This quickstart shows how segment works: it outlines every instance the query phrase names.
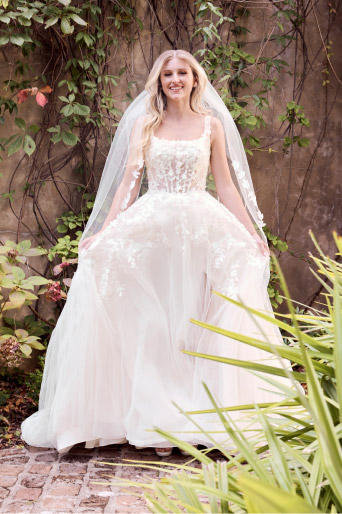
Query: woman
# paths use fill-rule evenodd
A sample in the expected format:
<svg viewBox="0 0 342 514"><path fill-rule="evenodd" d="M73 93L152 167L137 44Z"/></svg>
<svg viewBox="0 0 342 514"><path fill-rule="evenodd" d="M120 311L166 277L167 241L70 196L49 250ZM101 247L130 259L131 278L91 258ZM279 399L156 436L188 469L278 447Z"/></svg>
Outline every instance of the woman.
<svg viewBox="0 0 342 514"><path fill-rule="evenodd" d="M31 445L54 447L63 453L81 440L89 447L129 441L132 445L154 447L158 455L169 455L172 450L171 444L153 431L154 426L174 432L182 439L192 444L213 445L209 437L195 432L194 427L175 406L173 401L184 410L198 410L212 407L202 385L203 380L222 406L275 400L275 393L265 391L265 382L241 369L194 357L181 350L192 351L250 360L269 360L268 354L201 328L190 322L191 318L249 335L266 331L270 340L281 344L280 332L264 323L258 327L248 313L212 293L217 291L255 307L272 311L267 293L269 274L269 253L243 147L233 120L208 80L204 71L191 54L182 50L163 52L156 61L148 78L145 89L126 111L118 127L104 171L93 211L80 244L80 259L65 306L49 343L40 395L39 410L22 423L22 438ZM205 190L209 166L214 177L219 202ZM219 426L217 418L203 415L199 421L208 430L217 430ZM148 192L138 198L144 166L148 177ZM232 162L232 175L226 158Z"/></svg>

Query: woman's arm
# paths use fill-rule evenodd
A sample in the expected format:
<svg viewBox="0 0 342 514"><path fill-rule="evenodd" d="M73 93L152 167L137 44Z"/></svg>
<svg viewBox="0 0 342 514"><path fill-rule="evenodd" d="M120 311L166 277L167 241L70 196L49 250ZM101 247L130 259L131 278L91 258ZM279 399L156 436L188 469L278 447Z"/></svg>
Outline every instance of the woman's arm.
<svg viewBox="0 0 342 514"><path fill-rule="evenodd" d="M228 165L225 147L225 141L224 130L220 121L212 115L211 120L211 156L210 163L211 169L215 182L217 194L220 200L236 217L246 228L251 235L256 238L259 248L265 256L270 253L267 245L260 237L257 233L244 205L240 195L233 182Z"/></svg>
<svg viewBox="0 0 342 514"><path fill-rule="evenodd" d="M140 155L140 146L136 147L134 144L142 134L138 133L138 126L141 126L142 119L138 118L133 126L129 146L129 150L124 175L118 188L115 194L108 214L101 229L94 235L86 239L80 244L80 248L88 248L96 237L102 233L111 222L117 217L119 213L127 209L134 201L139 193L143 170L143 164L142 155Z"/></svg>

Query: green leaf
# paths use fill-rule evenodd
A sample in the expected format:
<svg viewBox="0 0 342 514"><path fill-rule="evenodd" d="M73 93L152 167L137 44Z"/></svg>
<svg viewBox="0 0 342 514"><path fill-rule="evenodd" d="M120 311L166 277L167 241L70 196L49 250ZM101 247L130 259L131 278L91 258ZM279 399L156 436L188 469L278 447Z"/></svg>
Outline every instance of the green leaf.
<svg viewBox="0 0 342 514"><path fill-rule="evenodd" d="M246 474L241 474L238 480L238 484L243 493L247 508L247 512L252 513L317 513L321 512L314 505L307 503L304 499L297 495L284 491L279 488L264 482Z"/></svg>
<svg viewBox="0 0 342 514"><path fill-rule="evenodd" d="M68 227L66 225L62 224L61 224L57 226L57 231L60 233L67 233L68 231Z"/></svg>
<svg viewBox="0 0 342 514"><path fill-rule="evenodd" d="M9 299L13 305L14 306L20 307L24 303L25 299L25 292L23 291L15 291L9 294Z"/></svg>
<svg viewBox="0 0 342 514"><path fill-rule="evenodd" d="M60 140L61 142L62 136L60 133L59 133L55 134L55 135L51 137L51 142L55 144L59 142Z"/></svg>
<svg viewBox="0 0 342 514"><path fill-rule="evenodd" d="M20 47L24 44L25 40L22 36L14 34L13 33L10 37L10 42L15 45Z"/></svg>
<svg viewBox="0 0 342 514"><path fill-rule="evenodd" d="M11 18L5 15L1 15L0 18L0 22L7 24L9 24L11 20Z"/></svg>
<svg viewBox="0 0 342 514"><path fill-rule="evenodd" d="M21 350L24 354L24 355L28 357L32 352L32 348L28 345L24 343L20 345Z"/></svg>
<svg viewBox="0 0 342 514"><path fill-rule="evenodd" d="M39 298L36 295L28 291L25 291L25 302L26 300L30 301L32 300L36 300ZM22 282L22 286L23 288L23 284Z"/></svg>
<svg viewBox="0 0 342 514"><path fill-rule="evenodd" d="M47 129L48 132L53 133L58 133L59 135L60 131L60 126L56 126L58 127L51 127Z"/></svg>
<svg viewBox="0 0 342 514"><path fill-rule="evenodd" d="M16 117L15 119L15 123L21 130L25 130L26 128L26 122L21 118Z"/></svg>
<svg viewBox="0 0 342 514"><path fill-rule="evenodd" d="M23 255L27 257L32 256L44 255L48 252L47 251L46 249L34 248L30 248L29 250L25 250L23 253Z"/></svg>
<svg viewBox="0 0 342 514"><path fill-rule="evenodd" d="M12 155L21 149L23 144L23 136L19 136L9 145L8 150L8 156L10 156Z"/></svg>
<svg viewBox="0 0 342 514"><path fill-rule="evenodd" d="M36 276L31 276L27 278L26 282L28 282L32 284L33 285L44 285L48 283L50 281L45 278L46 277Z"/></svg>
<svg viewBox="0 0 342 514"><path fill-rule="evenodd" d="M31 241L29 240L22 240L24 241L20 241L17 246L17 249L20 253L31 248Z"/></svg>
<svg viewBox="0 0 342 514"><path fill-rule="evenodd" d="M71 18L78 24L83 26L87 26L87 22L81 18L81 17L76 14L72 13L71 15L70 13L70 18Z"/></svg>
<svg viewBox="0 0 342 514"><path fill-rule="evenodd" d="M297 143L299 147L306 147L310 145L310 140L306 138L302 138L298 139Z"/></svg>
<svg viewBox="0 0 342 514"><path fill-rule="evenodd" d="M35 150L36 148L36 146L35 142L30 135L26 134L24 139L24 143L23 148L25 152L30 157Z"/></svg>
<svg viewBox="0 0 342 514"><path fill-rule="evenodd" d="M74 31L74 26L71 26L67 17L63 17L61 20L61 29L63 33L63 34L68 35L73 33Z"/></svg>
<svg viewBox="0 0 342 514"><path fill-rule="evenodd" d="M88 116L90 113L90 108L86 105L82 105L78 103L75 103L74 106L74 113L78 115L84 116Z"/></svg>
<svg viewBox="0 0 342 514"><path fill-rule="evenodd" d="M58 22L59 20L59 18L58 17L54 17L52 18L51 18L47 21L45 25L45 29L46 29L52 26Z"/></svg>
<svg viewBox="0 0 342 514"><path fill-rule="evenodd" d="M28 128L28 131L30 131L34 133L35 134L36 134L40 131L40 127L39 126L35 124L31 124Z"/></svg>
<svg viewBox="0 0 342 514"><path fill-rule="evenodd" d="M8 43L9 41L9 36L5 35L7 36L1 36L0 39L0 46L2 46Z"/></svg>
<svg viewBox="0 0 342 514"><path fill-rule="evenodd" d="M45 350L45 346L41 343L36 341L33 341L28 343L32 348L40 350Z"/></svg>
<svg viewBox="0 0 342 514"><path fill-rule="evenodd" d="M70 104L68 104L64 106L60 111L63 115L67 117L73 114L74 112L74 107Z"/></svg>
<svg viewBox="0 0 342 514"><path fill-rule="evenodd" d="M64 143L65 144L69 146L73 146L77 143L78 139L78 137L71 132L69 131L62 131L61 136L62 134L62 139Z"/></svg>
<svg viewBox="0 0 342 514"><path fill-rule="evenodd" d="M23 270L19 267L18 266L14 266L12 267L12 271L13 277L15 282L19 283L21 280L25 279L25 274Z"/></svg>

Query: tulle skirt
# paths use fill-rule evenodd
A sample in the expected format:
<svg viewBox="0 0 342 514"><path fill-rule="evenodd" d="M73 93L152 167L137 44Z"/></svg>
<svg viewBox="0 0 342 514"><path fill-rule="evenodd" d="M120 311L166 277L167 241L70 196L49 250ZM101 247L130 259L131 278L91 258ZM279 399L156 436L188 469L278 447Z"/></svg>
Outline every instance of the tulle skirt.
<svg viewBox="0 0 342 514"><path fill-rule="evenodd" d="M38 411L22 422L22 438L30 445L55 448L62 452L82 441L89 447L128 442L134 445L162 447L173 445L154 431L154 427L166 430L191 443L212 446L211 436L202 434L182 412L213 408L212 404L203 386L204 381L221 407L271 401L281 398L278 393L260 378L241 368L185 354L183 350L282 366L280 360L261 350L201 327L189 320L194 319L235 332L258 338L268 338L272 343L283 344L277 328L215 294L214 290L272 315L267 289L269 258L261 254L253 237L229 210L205 191L174 193L148 191L129 208L118 216L94 242L90 248L81 252L78 268L73 278L67 301L51 337L47 351ZM208 433L223 430L216 414L201 414L193 417ZM228 436L215 433L213 437L225 440ZM234 419L242 414L234 412Z"/></svg>

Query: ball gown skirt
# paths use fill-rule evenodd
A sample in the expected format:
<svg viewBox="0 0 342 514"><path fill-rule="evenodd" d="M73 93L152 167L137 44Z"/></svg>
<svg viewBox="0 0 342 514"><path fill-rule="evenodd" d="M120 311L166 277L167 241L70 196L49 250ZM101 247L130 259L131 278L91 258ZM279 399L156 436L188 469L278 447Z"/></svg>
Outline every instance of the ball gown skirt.
<svg viewBox="0 0 342 514"><path fill-rule="evenodd" d="M213 290L251 306L272 313L264 278L267 274L270 258L261 254L255 240L230 210L207 192L205 186L210 150L210 116L202 137L191 141L167 141L153 137L147 166L149 190L118 216L80 257L78 268L73 278L67 301L51 337L47 351L38 411L22 422L22 438L30 445L55 448L62 453L81 441L88 447L127 442L139 446L165 447L171 444L152 430L154 426L166 430L191 443L212 446L212 441L195 427L174 404L186 411L213 408L201 382L205 382L220 405L226 406L272 401L278 397L272 387L260 378L244 369L188 355L181 350L186 350L281 366L280 361L260 350L200 327L189 321L193 318L235 332L262 338L260 330L264 331L273 343L283 344L277 327L257 318L259 327L247 311L217 296ZM223 430L215 414L195 418L207 430Z"/></svg>

